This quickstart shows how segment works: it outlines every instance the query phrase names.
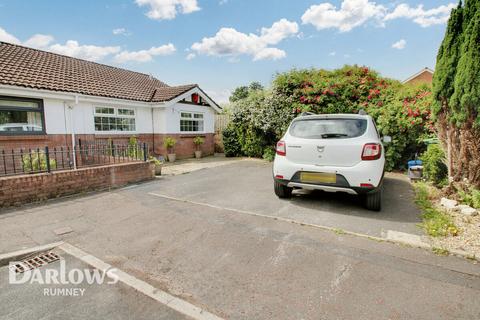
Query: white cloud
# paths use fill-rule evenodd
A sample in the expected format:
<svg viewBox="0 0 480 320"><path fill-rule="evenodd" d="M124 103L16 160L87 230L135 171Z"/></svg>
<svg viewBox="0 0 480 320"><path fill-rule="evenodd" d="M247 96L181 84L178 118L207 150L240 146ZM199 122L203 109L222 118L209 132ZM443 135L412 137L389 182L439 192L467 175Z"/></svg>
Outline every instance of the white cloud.
<svg viewBox="0 0 480 320"><path fill-rule="evenodd" d="M319 30L334 28L338 29L342 32L347 32L365 23L371 19L377 19L381 17L385 14L386 8L368 0L344 0L339 10L331 3L322 3L318 5L313 5L303 14L302 19L303 24L311 24Z"/></svg>
<svg viewBox="0 0 480 320"><path fill-rule="evenodd" d="M392 44L392 48L396 49L401 50L405 48L407 43L406 40L402 39Z"/></svg>
<svg viewBox="0 0 480 320"><path fill-rule="evenodd" d="M191 60L195 58L196 56L197 55L193 53L189 53L186 57L186 60Z"/></svg>
<svg viewBox="0 0 480 320"><path fill-rule="evenodd" d="M146 15L151 19L160 20L170 20L176 18L177 13L188 14L200 10L200 8L198 5L197 0L136 0L137 6L148 6L149 10Z"/></svg>
<svg viewBox="0 0 480 320"><path fill-rule="evenodd" d="M157 47L153 47L147 50L131 51L123 50L118 46L106 46L84 45L80 45L78 41L73 40L69 40L64 44L56 43L52 44L54 37L50 35L36 34L24 42L21 41L0 27L0 41L3 41L18 44L22 44L29 47L37 48L48 51L73 57L93 61L99 61L114 55L115 61L121 63L129 61L145 62L152 60L154 56L162 56L172 54L176 51L175 46L171 43Z"/></svg>
<svg viewBox="0 0 480 320"><path fill-rule="evenodd" d="M115 28L117 29L113 29L112 32L115 35L121 35L128 36L132 34L127 30L128 29L123 28Z"/></svg>
<svg viewBox="0 0 480 320"><path fill-rule="evenodd" d="M2 28L0 28L0 41L16 44L20 44L22 42L14 36L10 34L5 30Z"/></svg>
<svg viewBox="0 0 480 320"><path fill-rule="evenodd" d="M153 47L147 50L133 51L123 51L119 53L115 56L115 61L122 63L131 61L140 62L147 62L152 60L154 56L163 56L173 54L176 50L175 46L170 43L168 44L157 47Z"/></svg>
<svg viewBox="0 0 480 320"><path fill-rule="evenodd" d="M278 43L290 36L297 34L299 30L298 24L295 22L291 22L286 19L282 19L272 24L271 28L262 28L260 38L268 44L273 45Z"/></svg>
<svg viewBox="0 0 480 320"><path fill-rule="evenodd" d="M336 53L337 52L333 51L329 53L329 56L336 56Z"/></svg>
<svg viewBox="0 0 480 320"><path fill-rule="evenodd" d="M54 44L49 46L47 50L53 52L87 60L95 61L99 61L112 54L114 54L120 51L120 47L116 46L106 46L84 45L80 45L77 41L73 40L69 40L64 44Z"/></svg>
<svg viewBox="0 0 480 320"><path fill-rule="evenodd" d="M415 8L411 7L407 4L401 4L396 7L393 11L385 16L384 21L387 21L402 18L413 20L416 23L423 27L428 27L434 25L446 23L448 20L452 9L456 7L456 4L452 3L448 5L442 5L436 8L425 10L423 5L419 5Z"/></svg>
<svg viewBox="0 0 480 320"><path fill-rule="evenodd" d="M54 41L54 37L50 35L38 34L36 34L30 38L26 41L24 43L25 46L42 49L47 47Z"/></svg>
<svg viewBox="0 0 480 320"><path fill-rule="evenodd" d="M380 26L384 26L385 22L396 19L403 18L412 20L416 23L423 27L428 27L433 25L447 23L451 10L456 7L456 4L441 5L435 8L426 10L422 4L415 7L411 7L407 4L399 4L391 12L384 6L369 0L343 0L339 9L331 3L324 2L317 5L313 5L303 13L302 20L302 24L311 24L319 30L334 28L342 32L347 32L370 21Z"/></svg>
<svg viewBox="0 0 480 320"><path fill-rule="evenodd" d="M254 61L268 59L276 60L286 57L285 51L275 48L269 46L278 44L285 39L298 33L298 24L285 19L281 19L273 24L270 28L262 28L259 35L251 33L247 34L238 31L232 28L222 28L217 32L215 36L208 38L203 38L201 42L194 43L191 47L196 53L213 56L226 56L235 58L240 55L248 55L252 56Z"/></svg>
<svg viewBox="0 0 480 320"><path fill-rule="evenodd" d="M225 104L229 103L229 97L231 96L231 92L232 91L224 89L226 90L205 90L205 91L209 97L210 97L217 103L221 104Z"/></svg>

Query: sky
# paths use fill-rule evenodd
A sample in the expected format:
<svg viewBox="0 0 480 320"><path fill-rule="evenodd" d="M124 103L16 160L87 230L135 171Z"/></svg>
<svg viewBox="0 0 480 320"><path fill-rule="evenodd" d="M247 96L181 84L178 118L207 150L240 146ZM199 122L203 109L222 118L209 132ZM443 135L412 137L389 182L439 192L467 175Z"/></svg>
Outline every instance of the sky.
<svg viewBox="0 0 480 320"><path fill-rule="evenodd" d="M450 12L457 0L388 1L352 0L92 0L77 1L57 0L42 1L34 0L0 0L0 41L10 42L150 74L170 85L197 83L220 104L228 101L229 94L236 87L258 81L268 87L276 73L296 68L316 68L333 69L348 64L366 65L388 77L403 80L425 67L434 68L437 51L443 37Z"/></svg>

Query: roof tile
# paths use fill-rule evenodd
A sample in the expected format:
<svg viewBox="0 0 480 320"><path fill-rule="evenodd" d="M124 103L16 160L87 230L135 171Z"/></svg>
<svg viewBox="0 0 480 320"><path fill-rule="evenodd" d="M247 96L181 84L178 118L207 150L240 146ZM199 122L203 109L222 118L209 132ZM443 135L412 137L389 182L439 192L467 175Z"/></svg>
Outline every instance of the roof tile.
<svg viewBox="0 0 480 320"><path fill-rule="evenodd" d="M88 61L8 43L0 42L0 84L75 93L114 98L150 102L162 102L170 100L198 85L189 85L172 87L149 75Z"/></svg>

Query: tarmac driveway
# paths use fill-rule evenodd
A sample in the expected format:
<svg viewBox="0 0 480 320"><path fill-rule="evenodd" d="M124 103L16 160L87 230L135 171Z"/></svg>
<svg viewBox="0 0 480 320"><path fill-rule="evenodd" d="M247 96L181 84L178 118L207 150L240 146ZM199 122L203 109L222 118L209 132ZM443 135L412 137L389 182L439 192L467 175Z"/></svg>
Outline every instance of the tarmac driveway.
<svg viewBox="0 0 480 320"><path fill-rule="evenodd" d="M288 201L279 200L273 195L270 164L259 161L242 161L220 167L201 170L183 175L164 177L155 181L112 191L50 202L44 205L27 207L0 214L0 252L7 252L30 246L62 240L155 287L225 319L480 319L480 269L473 262L452 256L442 257L425 250L407 247L278 220L275 216L303 219L348 230L379 235L383 230L414 231L418 215L411 202L412 191L404 179L396 176L387 178L385 210L379 213L363 210L354 199L322 194L297 197ZM103 311L100 299L96 306L90 298L85 319L94 318L96 308ZM52 231L69 226L73 231L59 236ZM118 319L132 318L130 314L119 314ZM36 304L33 298L28 303Z"/></svg>
<svg viewBox="0 0 480 320"><path fill-rule="evenodd" d="M306 223L320 225L379 237L385 234L386 230L391 230L421 235L422 231L416 225L421 221L419 209L413 203L413 190L406 176L399 174L386 174L382 212L369 211L363 208L357 196L340 193L314 192L299 190L294 192L295 197L287 200L280 200L273 193L272 164L262 161L248 160L225 166L196 171L185 175L163 178L162 182L158 184L139 189L143 192L149 192L232 209L249 211L257 213L291 219Z"/></svg>

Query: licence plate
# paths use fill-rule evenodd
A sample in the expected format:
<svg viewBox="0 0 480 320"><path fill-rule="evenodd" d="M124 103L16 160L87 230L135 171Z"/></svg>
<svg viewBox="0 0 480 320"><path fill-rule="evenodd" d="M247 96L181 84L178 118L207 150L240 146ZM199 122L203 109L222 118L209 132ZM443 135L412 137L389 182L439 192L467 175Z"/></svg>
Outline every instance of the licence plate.
<svg viewBox="0 0 480 320"><path fill-rule="evenodd" d="M319 173L301 172L300 174L300 178L301 182L306 183L327 183L334 184L337 182L336 178L336 174L332 173Z"/></svg>

